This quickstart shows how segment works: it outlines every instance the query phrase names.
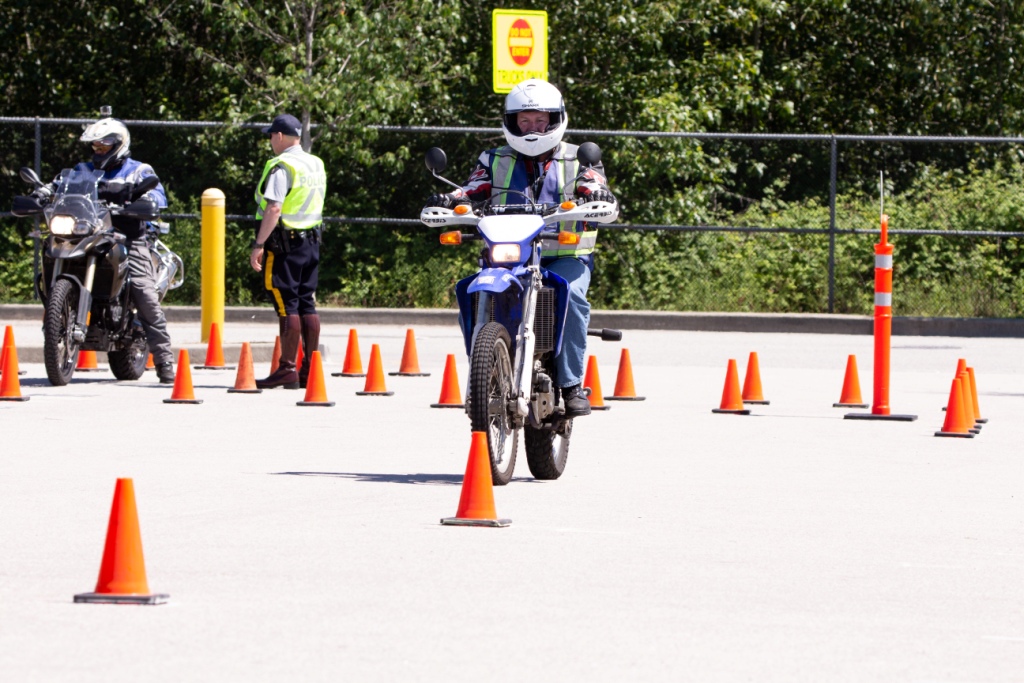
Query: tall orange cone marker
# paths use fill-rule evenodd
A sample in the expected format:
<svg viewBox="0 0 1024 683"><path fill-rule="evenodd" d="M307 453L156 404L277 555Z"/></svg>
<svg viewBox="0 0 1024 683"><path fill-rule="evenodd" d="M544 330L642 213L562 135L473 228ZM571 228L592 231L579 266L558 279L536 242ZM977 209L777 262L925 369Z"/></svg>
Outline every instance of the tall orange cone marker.
<svg viewBox="0 0 1024 683"><path fill-rule="evenodd" d="M974 369L973 367L966 367L969 378L976 423L987 423L989 419L981 417L981 415L978 400L978 395Z"/></svg>
<svg viewBox="0 0 1024 683"><path fill-rule="evenodd" d="M315 406L330 407L335 405L335 402L328 402L325 387L321 356L319 349L311 352L310 368L304 400L297 402L297 406Z"/></svg>
<svg viewBox="0 0 1024 683"><path fill-rule="evenodd" d="M856 356L851 353L848 358L841 395L839 402L833 404L833 407L854 408L869 408L868 404L864 403L861 397L861 392L857 367Z"/></svg>
<svg viewBox="0 0 1024 683"><path fill-rule="evenodd" d="M382 368L382 363L378 344L373 344L365 383L363 391L354 393L361 396L367 395L382 396L391 396L395 392L387 391Z"/></svg>
<svg viewBox="0 0 1024 683"><path fill-rule="evenodd" d="M256 387L254 376L254 371L250 344L247 342L243 342L240 353L238 368L234 387L227 389L227 393L246 393L251 394L258 393L262 393L262 389Z"/></svg>
<svg viewBox="0 0 1024 683"><path fill-rule="evenodd" d="M220 329L217 322L211 322L206 358L204 364L195 366L196 369L234 369L234 366L226 366L222 348Z"/></svg>
<svg viewBox="0 0 1024 683"><path fill-rule="evenodd" d="M749 404L768 405L770 402L764 399L760 377L758 357L756 352L750 352L745 378L742 391L742 403Z"/></svg>
<svg viewBox="0 0 1024 683"><path fill-rule="evenodd" d="M303 349L303 344L300 342L297 348L295 365L296 369L300 369L303 365L305 355Z"/></svg>
<svg viewBox="0 0 1024 683"><path fill-rule="evenodd" d="M78 361L76 367L76 372L82 371L87 372L98 372L102 371L97 364L97 356L95 351L87 350L79 351Z"/></svg>
<svg viewBox="0 0 1024 683"><path fill-rule="evenodd" d="M883 213L880 218L880 238L874 249L875 260L874 319L874 353L873 400L870 413L847 413L843 419L876 420L915 421L918 416L906 414L892 414L889 403L891 344L893 261L894 245L888 243L888 216Z"/></svg>
<svg viewBox="0 0 1024 683"><path fill-rule="evenodd" d="M596 356L590 355L588 359L588 363L583 382L584 388L591 390L587 397L592 410L610 410L610 406L604 404Z"/></svg>
<svg viewBox="0 0 1024 683"><path fill-rule="evenodd" d="M509 526L512 520L498 518L495 510L492 478L486 432L473 432L471 446L456 516L439 520L444 525L501 527Z"/></svg>
<svg viewBox="0 0 1024 683"><path fill-rule="evenodd" d="M275 344L272 355L270 370L270 374L272 374L278 369L281 355L281 347L280 336L275 336Z"/></svg>
<svg viewBox="0 0 1024 683"><path fill-rule="evenodd" d="M955 378L952 383L945 419L941 431L935 432L934 436L972 438L975 434L969 431L967 422L964 414L963 395L960 378Z"/></svg>
<svg viewBox="0 0 1024 683"><path fill-rule="evenodd" d="M179 353L178 364L171 398L162 400L166 403L200 404L204 401L195 399L189 364L189 357L187 349L181 349Z"/></svg>
<svg viewBox="0 0 1024 683"><path fill-rule="evenodd" d="M961 390L963 398L963 410L964 420L967 426L968 430L976 434L981 432L981 425L976 424L975 415L973 409L973 402L970 387L970 382L968 373L964 370L959 373L958 377L961 383Z"/></svg>
<svg viewBox="0 0 1024 683"><path fill-rule="evenodd" d="M12 341L10 346L4 348L2 372L2 378L0 378L0 401L27 401L30 397L22 396L20 389L19 372L17 356L17 350Z"/></svg>
<svg viewBox="0 0 1024 683"><path fill-rule="evenodd" d="M419 366L414 334L413 329L407 329L401 364L399 371L388 373L392 376L429 376L430 373L421 372Z"/></svg>
<svg viewBox="0 0 1024 683"><path fill-rule="evenodd" d="M727 369L727 373L724 386L720 408L716 409L712 409L712 413L720 413L746 415L750 414L750 410L744 409L742 395L739 382L738 375L737 363L735 359L729 359Z"/></svg>
<svg viewBox="0 0 1024 683"><path fill-rule="evenodd" d="M4 358L9 348L13 348L15 347L13 326L7 325L5 329L3 344L0 348L0 371L1 373L4 366ZM26 374L26 371L19 371L18 374L22 375Z"/></svg>
<svg viewBox="0 0 1024 683"><path fill-rule="evenodd" d="M350 328L345 358L342 372L338 373L332 373L332 376L353 377L365 377L366 375L363 370L359 348L357 331Z"/></svg>
<svg viewBox="0 0 1024 683"><path fill-rule="evenodd" d="M98 581L94 592L74 595L74 603L109 603L157 605L167 603L168 594L151 594L147 582L133 483L131 478L118 478L116 484Z"/></svg>
<svg viewBox="0 0 1024 683"><path fill-rule="evenodd" d="M145 370L155 370L155 365L152 353L148 354L147 362L145 366Z"/></svg>
<svg viewBox="0 0 1024 683"><path fill-rule="evenodd" d="M455 354L448 354L446 359L441 392L438 403L431 404L431 408L464 408L465 404L462 401L458 381Z"/></svg>
<svg viewBox="0 0 1024 683"><path fill-rule="evenodd" d="M623 348L620 355L620 360L614 393L614 395L603 397L606 400L641 401L646 399L646 397L636 395L631 366L629 350Z"/></svg>

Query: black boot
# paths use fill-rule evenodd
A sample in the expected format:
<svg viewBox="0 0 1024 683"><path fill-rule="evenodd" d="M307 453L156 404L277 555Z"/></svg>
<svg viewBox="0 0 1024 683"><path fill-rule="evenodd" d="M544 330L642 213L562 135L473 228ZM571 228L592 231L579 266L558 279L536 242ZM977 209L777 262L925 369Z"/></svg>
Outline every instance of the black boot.
<svg viewBox="0 0 1024 683"><path fill-rule="evenodd" d="M574 386L562 388L562 395L564 400L565 412L564 414L566 418L572 418L589 415L591 414L591 406L586 394L579 384Z"/></svg>
<svg viewBox="0 0 1024 683"><path fill-rule="evenodd" d="M175 373L173 365L171 362L167 362L156 365L156 371L160 384L173 384L175 381Z"/></svg>
<svg viewBox="0 0 1024 683"><path fill-rule="evenodd" d="M312 355L313 351L319 350L320 323L320 319L318 314L314 313L301 316L301 328L302 346L304 355L303 362L298 374L300 387L306 389L309 374Z"/></svg>
<svg viewBox="0 0 1024 683"><path fill-rule="evenodd" d="M271 375L264 379L255 381L257 388L266 389L281 387L288 389L299 389L299 379L296 370L296 361L298 346L300 342L300 320L298 315L290 315L279 318L279 323L281 346L281 354L278 367Z"/></svg>

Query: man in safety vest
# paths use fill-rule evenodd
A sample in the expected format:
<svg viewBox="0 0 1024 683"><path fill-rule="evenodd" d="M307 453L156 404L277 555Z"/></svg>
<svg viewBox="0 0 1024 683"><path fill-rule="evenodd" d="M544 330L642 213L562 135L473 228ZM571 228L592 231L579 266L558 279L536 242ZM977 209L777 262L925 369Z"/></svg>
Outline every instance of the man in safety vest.
<svg viewBox="0 0 1024 683"><path fill-rule="evenodd" d="M315 307L315 293L317 285L322 216L326 187L325 167L321 159L303 150L301 146L301 124L294 116L283 114L276 117L271 125L261 130L269 138L275 157L267 162L255 194L257 214L261 221L250 255L250 264L255 271L264 273L264 286L279 316L281 354L278 369L265 379L256 381L257 387L295 389L306 386L312 352L319 348L320 320ZM304 356L302 367L296 372L296 360L300 339L303 346Z"/></svg>
<svg viewBox="0 0 1024 683"><path fill-rule="evenodd" d="M461 190L432 196L427 205L450 208L459 202L483 200L492 197L503 204L525 203L528 199L507 190L521 192L539 203L560 203L565 200L580 198L612 202L616 201L607 186L601 163L582 171L576 157L578 146L562 142L568 119L562 96L557 87L538 79L529 79L515 86L505 99L502 129L509 145L483 152L467 183ZM582 233L577 245L561 247L555 239L542 242L542 266L558 274L569 283L569 303L561 350L555 361L557 375L555 379L565 400L566 418L591 414L589 401L581 389L590 307L586 294L590 283L597 230L590 224L560 224L560 229Z"/></svg>

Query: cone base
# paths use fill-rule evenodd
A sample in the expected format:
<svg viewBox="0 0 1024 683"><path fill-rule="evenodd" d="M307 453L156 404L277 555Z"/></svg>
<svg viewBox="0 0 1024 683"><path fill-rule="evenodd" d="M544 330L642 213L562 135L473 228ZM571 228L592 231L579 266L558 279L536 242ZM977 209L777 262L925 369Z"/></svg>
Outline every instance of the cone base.
<svg viewBox="0 0 1024 683"><path fill-rule="evenodd" d="M183 404L199 404L203 403L203 399L164 399L163 403L174 404L178 403Z"/></svg>
<svg viewBox="0 0 1024 683"><path fill-rule="evenodd" d="M229 388L226 393L238 393L255 394L262 393L263 390L258 388L254 389L247 389Z"/></svg>
<svg viewBox="0 0 1024 683"><path fill-rule="evenodd" d="M452 517L450 518L443 518L439 521L442 525L465 526L504 527L511 526L512 520L508 519L477 519Z"/></svg>
<svg viewBox="0 0 1024 683"><path fill-rule="evenodd" d="M880 415L868 413L849 413L844 415L844 419L877 420L904 421L915 421L918 416L916 415L902 415L898 414Z"/></svg>
<svg viewBox="0 0 1024 683"><path fill-rule="evenodd" d="M31 398L27 396L19 396L15 397L0 397L0 401L27 401Z"/></svg>
<svg viewBox="0 0 1024 683"><path fill-rule="evenodd" d="M612 406L599 405L601 406L590 405L591 411L603 411L610 410Z"/></svg>
<svg viewBox="0 0 1024 683"><path fill-rule="evenodd" d="M745 415L749 415L751 411L746 409L724 409L721 408L717 409L712 409L712 413Z"/></svg>
<svg viewBox="0 0 1024 683"><path fill-rule="evenodd" d="M231 366L223 365L219 366L203 365L194 365L192 369L203 370L229 370L236 369L236 366Z"/></svg>
<svg viewBox="0 0 1024 683"><path fill-rule="evenodd" d="M743 399L743 404L758 405L769 405L771 401L761 399L759 400L753 400Z"/></svg>
<svg viewBox="0 0 1024 683"><path fill-rule="evenodd" d="M366 373L354 373L338 372L336 373L331 373L331 376L336 377L366 377Z"/></svg>
<svg viewBox="0 0 1024 683"><path fill-rule="evenodd" d="M336 405L335 402L304 401L295 402L297 406L314 406L331 407Z"/></svg>
<svg viewBox="0 0 1024 683"><path fill-rule="evenodd" d="M120 604L156 605L165 604L169 599L169 594L113 594L91 593L84 593L74 595L74 603Z"/></svg>
<svg viewBox="0 0 1024 683"><path fill-rule="evenodd" d="M430 373L414 372L389 372L388 375L391 376L423 377L430 376Z"/></svg>
<svg viewBox="0 0 1024 683"><path fill-rule="evenodd" d="M974 421L977 423L981 423L984 424L988 422L988 418L978 418Z"/></svg>
<svg viewBox="0 0 1024 683"><path fill-rule="evenodd" d="M436 403L429 406L435 408L465 408L465 403Z"/></svg>
<svg viewBox="0 0 1024 683"><path fill-rule="evenodd" d="M843 408L870 408L869 404L859 403L843 403L834 403L832 407Z"/></svg>
<svg viewBox="0 0 1024 683"><path fill-rule="evenodd" d="M642 401L647 399L643 396L605 396L603 400L608 401L615 400L620 401Z"/></svg>
<svg viewBox="0 0 1024 683"><path fill-rule="evenodd" d="M939 437L952 437L969 438L973 438L976 434L969 432L964 433L958 432L948 432L938 431L934 433L934 436Z"/></svg>
<svg viewBox="0 0 1024 683"><path fill-rule="evenodd" d="M369 391L357 391L355 395L364 396L390 396L394 395L394 391L385 391L381 392Z"/></svg>
<svg viewBox="0 0 1024 683"><path fill-rule="evenodd" d="M106 368L76 368L74 372L106 372Z"/></svg>

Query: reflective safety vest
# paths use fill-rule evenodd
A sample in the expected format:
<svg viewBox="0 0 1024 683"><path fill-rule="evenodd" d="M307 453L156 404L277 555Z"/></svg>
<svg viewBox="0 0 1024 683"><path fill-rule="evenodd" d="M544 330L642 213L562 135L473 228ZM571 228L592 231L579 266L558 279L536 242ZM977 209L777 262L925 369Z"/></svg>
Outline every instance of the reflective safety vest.
<svg viewBox="0 0 1024 683"><path fill-rule="evenodd" d="M555 151L548 171L556 173L556 184L554 201L560 202L574 198L575 186L574 182L579 171L579 163L575 157L577 146L561 142ZM578 222L565 222L560 224L560 230L581 233L579 244L573 245L560 245L557 239L544 239L541 243L541 254L542 258L569 256L577 257L591 254L595 249L598 231L585 229L587 224ZM511 189L521 189L510 187L518 155L515 149L507 146L496 149L491 163L492 197L500 206L508 203L509 195L503 191Z"/></svg>
<svg viewBox="0 0 1024 683"><path fill-rule="evenodd" d="M273 168L280 164L291 172L292 186L282 205L281 223L289 230L305 230L317 227L322 221L322 214L326 189L326 177L324 164L319 157L300 150L291 150L267 161L254 197L258 205L257 217L262 217L267 203L262 193L265 181Z"/></svg>

